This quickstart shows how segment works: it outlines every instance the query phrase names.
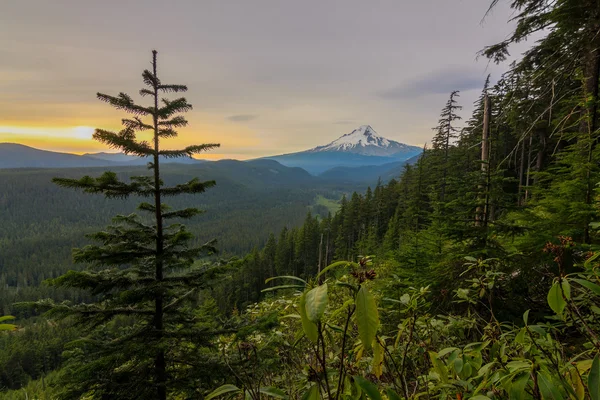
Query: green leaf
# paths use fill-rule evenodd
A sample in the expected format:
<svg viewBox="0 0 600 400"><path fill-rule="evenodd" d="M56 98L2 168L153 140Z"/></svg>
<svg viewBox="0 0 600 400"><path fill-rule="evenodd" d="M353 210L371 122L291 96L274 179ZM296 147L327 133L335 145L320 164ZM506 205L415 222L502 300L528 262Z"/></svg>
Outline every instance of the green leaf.
<svg viewBox="0 0 600 400"><path fill-rule="evenodd" d="M2 322L10 320L14 320L16 318L13 316L8 315L6 316L1 316L0 318L0 322Z"/></svg>
<svg viewBox="0 0 600 400"><path fill-rule="evenodd" d="M241 390L239 388L235 386L230 384L226 384L216 389L205 397L205 400L210 400L216 397L229 393L235 392Z"/></svg>
<svg viewBox="0 0 600 400"><path fill-rule="evenodd" d="M303 330L308 339L315 343L317 342L318 338L318 330L317 325L309 320L306 311L306 295L304 292L300 298L299 305L299 311L301 319Z"/></svg>
<svg viewBox="0 0 600 400"><path fill-rule="evenodd" d="M574 394L577 400L585 400L585 386L579 373L577 368L571 367L567 375L568 380L571 384Z"/></svg>
<svg viewBox="0 0 600 400"><path fill-rule="evenodd" d="M381 395L376 385L362 377L358 376L355 376L354 379L356 383L367 395L371 400L382 400Z"/></svg>
<svg viewBox="0 0 600 400"><path fill-rule="evenodd" d="M272 397L280 399L288 399L288 397L285 393L285 392L280 389L273 387L261 387L259 390L261 393L266 395Z"/></svg>
<svg viewBox="0 0 600 400"><path fill-rule="evenodd" d="M325 310L328 303L328 288L327 283L316 287L311 290L306 294L305 305L306 310L306 314L309 320L316 323L320 320L323 315Z"/></svg>
<svg viewBox="0 0 600 400"><path fill-rule="evenodd" d="M347 267L352 265L353 266L358 267L358 264L356 263L351 262L347 261L339 261L332 264L331 264L322 270L315 278L318 281L321 276L330 270L338 267L341 266Z"/></svg>
<svg viewBox="0 0 600 400"><path fill-rule="evenodd" d="M560 286L558 282L554 282L549 292L548 293L547 300L550 307L555 313L561 316L566 306L566 302L562 295Z"/></svg>
<svg viewBox="0 0 600 400"><path fill-rule="evenodd" d="M318 400L320 396L319 395L318 385L313 385L308 391L303 394L301 400Z"/></svg>
<svg viewBox="0 0 600 400"><path fill-rule="evenodd" d="M530 377L530 371L523 371L516 374L511 383L510 388L510 399L519 400L523 400L527 398L525 389L529 381Z"/></svg>
<svg viewBox="0 0 600 400"><path fill-rule="evenodd" d="M457 357L454 361L454 369L457 374L460 374L463 369L464 363L462 357Z"/></svg>
<svg viewBox="0 0 600 400"><path fill-rule="evenodd" d="M561 278L561 283L563 294L567 301L570 300L571 296L571 290L569 281L565 278L563 278L562 280Z"/></svg>
<svg viewBox="0 0 600 400"><path fill-rule="evenodd" d="M440 357L441 358L448 354L461 349L454 347L448 347L450 348L446 348L440 351L439 350L438 357Z"/></svg>
<svg viewBox="0 0 600 400"><path fill-rule="evenodd" d="M592 364L591 369L588 376L588 389L592 400L600 400L600 359L597 353L593 360Z"/></svg>
<svg viewBox="0 0 600 400"><path fill-rule="evenodd" d="M525 341L526 328L522 328L519 332L515 337L515 342L522 345L526 342Z"/></svg>
<svg viewBox="0 0 600 400"><path fill-rule="evenodd" d="M0 324L0 331L12 331L17 329L17 326L12 324Z"/></svg>
<svg viewBox="0 0 600 400"><path fill-rule="evenodd" d="M593 292L597 295L600 295L600 286L591 282L587 280L581 279L576 279L574 278L571 280L585 287Z"/></svg>
<svg viewBox="0 0 600 400"><path fill-rule="evenodd" d="M388 388L387 390L386 388L386 393L389 400L401 400L400 396L394 391L393 390Z"/></svg>
<svg viewBox="0 0 600 400"><path fill-rule="evenodd" d="M273 280L280 279L287 279L296 280L303 283L306 287L307 283L305 280L304 280L295 276L278 276L276 277L272 277L265 280L265 283L267 283Z"/></svg>
<svg viewBox="0 0 600 400"><path fill-rule="evenodd" d="M378 312L375 300L371 293L362 285L357 294L355 302L356 302L356 321L358 326L359 336L365 349L369 350L379 328L379 319Z"/></svg>
<svg viewBox="0 0 600 400"><path fill-rule="evenodd" d="M470 363L469 362L465 362L460 373L459 372L459 377L464 380L466 380L471 377L472 374L474 369Z"/></svg>
<svg viewBox="0 0 600 400"><path fill-rule="evenodd" d="M381 343L376 338L373 344L373 351L372 370L373 374L379 379L383 373L384 351L385 351Z"/></svg>
<svg viewBox="0 0 600 400"><path fill-rule="evenodd" d="M523 315L523 320L526 327L528 324L528 318L530 310L526 310L528 311L525 311Z"/></svg>
<svg viewBox="0 0 600 400"><path fill-rule="evenodd" d="M600 255L600 252L597 252L589 258L584 262L584 267L587 269L589 269L592 262L596 260ZM600 223L594 223L596 224L600 224Z"/></svg>
<svg viewBox="0 0 600 400"><path fill-rule="evenodd" d="M443 383L447 383L448 381L448 371L445 365L439 358L437 353L433 352L430 351L429 353L431 361L435 372L439 375L440 379ZM465 366L462 367L465 368Z"/></svg>
<svg viewBox="0 0 600 400"><path fill-rule="evenodd" d="M470 397L469 400L491 400L488 396L482 395L475 395L477 396Z"/></svg>
<svg viewBox="0 0 600 400"><path fill-rule="evenodd" d="M510 372L514 372L519 370L526 369L528 370L531 369L532 365L530 362L517 360L515 361L507 362L506 367Z"/></svg>
<svg viewBox="0 0 600 400"><path fill-rule="evenodd" d="M560 391L558 389L544 373L538 372L537 375L538 379L538 383L540 391L544 400L563 400L564 398Z"/></svg>

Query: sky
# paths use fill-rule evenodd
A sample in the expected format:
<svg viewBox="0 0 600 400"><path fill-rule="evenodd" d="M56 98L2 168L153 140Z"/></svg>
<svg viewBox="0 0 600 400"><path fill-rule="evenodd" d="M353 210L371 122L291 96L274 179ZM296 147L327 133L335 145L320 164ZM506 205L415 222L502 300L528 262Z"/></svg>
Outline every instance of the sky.
<svg viewBox="0 0 600 400"><path fill-rule="evenodd" d="M195 108L186 115L190 123L170 145L174 147L195 143L218 142L222 147L204 156L210 159L231 158L245 159L294 152L325 144L361 125L369 124L383 137L418 146L430 141L439 113L451 90L461 90L462 118L467 119L488 73L496 80L508 65L497 66L477 57L478 51L505 38L511 32L510 11L504 1L485 18L488 0L305 0L299 1L277 0L141 0L97 1L65 0L4 1L0 6L0 142L14 142L48 150L81 153L107 150L106 146L90 139L94 128L118 130L124 114L97 100L96 93L116 94L122 91L138 97L143 69L149 68L152 48L159 52L159 75L164 83L186 84L189 88L186 98Z"/></svg>

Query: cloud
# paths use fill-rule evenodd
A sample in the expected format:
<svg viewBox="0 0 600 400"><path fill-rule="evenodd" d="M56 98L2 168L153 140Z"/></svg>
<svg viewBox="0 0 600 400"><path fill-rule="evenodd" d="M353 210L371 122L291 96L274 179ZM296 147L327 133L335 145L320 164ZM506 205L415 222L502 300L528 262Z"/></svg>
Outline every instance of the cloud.
<svg viewBox="0 0 600 400"><path fill-rule="evenodd" d="M469 68L463 69L455 69L439 70L412 80L406 82L387 90L377 93L380 97L393 100L398 99L405 99L438 94L448 94L454 90L465 91L482 88L486 77L482 76L480 72L475 72Z"/></svg>
<svg viewBox="0 0 600 400"><path fill-rule="evenodd" d="M233 115L226 118L227 120L235 122L247 122L255 119L258 118L258 115L246 114L241 114L237 115Z"/></svg>

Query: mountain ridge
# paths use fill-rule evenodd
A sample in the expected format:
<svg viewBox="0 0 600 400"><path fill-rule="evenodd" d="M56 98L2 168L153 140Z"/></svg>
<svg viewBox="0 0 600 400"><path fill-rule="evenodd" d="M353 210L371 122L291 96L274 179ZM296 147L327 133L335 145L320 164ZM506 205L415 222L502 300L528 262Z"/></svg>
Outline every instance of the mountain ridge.
<svg viewBox="0 0 600 400"><path fill-rule="evenodd" d="M63 152L58 152L36 148L22 144L6 142L0 142L0 169L33 168L75 168L98 167L133 166L146 165L149 159L126 155L122 153L108 153L104 152L96 153L86 153L81 155ZM197 160L192 158L186 159L185 158L175 159L161 158L162 163L195 164L206 162L205 160Z"/></svg>
<svg viewBox="0 0 600 400"><path fill-rule="evenodd" d="M381 136L369 125L362 125L352 131L342 136L326 145L316 147L307 151L312 152L337 151L343 151L370 156L390 156L409 149L414 146L407 145Z"/></svg>
<svg viewBox="0 0 600 400"><path fill-rule="evenodd" d="M349 133L341 136L337 139L325 145L319 146L303 151L271 156L262 158L276 160L283 165L290 167L300 167L315 175L321 174L333 168L346 167L377 166L397 162L402 162L416 156L423 151L420 147L404 144L381 136L369 125L362 125Z"/></svg>

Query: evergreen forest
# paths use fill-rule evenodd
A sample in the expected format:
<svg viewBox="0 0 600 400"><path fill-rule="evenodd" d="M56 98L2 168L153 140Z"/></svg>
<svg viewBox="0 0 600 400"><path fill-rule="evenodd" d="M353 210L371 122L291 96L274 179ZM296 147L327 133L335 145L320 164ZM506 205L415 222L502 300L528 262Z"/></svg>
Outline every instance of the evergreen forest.
<svg viewBox="0 0 600 400"><path fill-rule="evenodd" d="M187 86L162 82L161 71L169 69L169 60L153 50L150 69L143 71L139 96L97 93L98 99L124 115L120 132L96 129L94 138L111 149L148 159L148 168L21 171L0 171L0 206L9 210L0 227L0 399L151 399L352 400L473 399L600 400L600 3L595 0L510 0L516 28L507 38L482 49L478 57L506 66L504 75L481 82L481 94L471 115L463 114L460 91L451 91L432 125L432 138L416 162L406 164L402 173L388 181L374 181L368 186L330 181L317 187L302 171L281 179L284 190L254 180L252 192L209 167L160 163L163 158L182 158L213 150L219 143L198 144L175 150L167 145L187 123L185 113L193 109L184 96ZM531 46L518 61L506 64L513 46L529 39ZM227 161L228 176L243 174L234 161ZM262 160L255 167L261 174L277 166ZM491 1L490 13L500 0Z"/></svg>

